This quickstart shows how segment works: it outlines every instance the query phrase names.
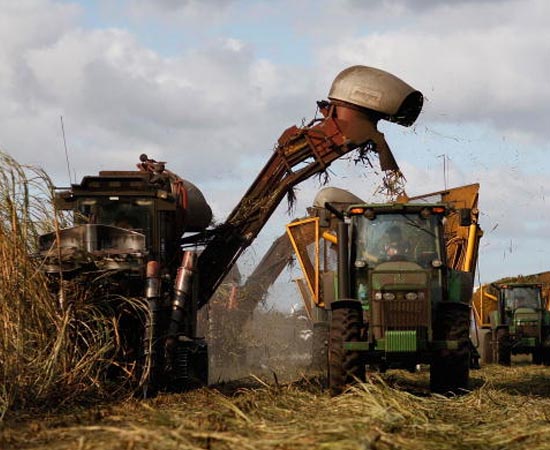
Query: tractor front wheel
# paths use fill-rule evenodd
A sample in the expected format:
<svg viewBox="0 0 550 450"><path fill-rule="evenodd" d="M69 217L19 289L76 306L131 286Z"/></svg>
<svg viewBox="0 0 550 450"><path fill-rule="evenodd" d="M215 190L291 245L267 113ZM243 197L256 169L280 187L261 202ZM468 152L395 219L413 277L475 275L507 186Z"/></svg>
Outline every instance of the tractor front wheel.
<svg viewBox="0 0 550 450"><path fill-rule="evenodd" d="M365 380L365 365L361 353L357 351L348 350L344 348L344 343L349 342L359 342L361 339L361 332L363 325L362 309L360 304L356 301L352 300L345 300L333 303L329 332L329 364L328 383L331 395L337 395L343 392L346 385L353 382Z"/></svg>
<svg viewBox="0 0 550 450"><path fill-rule="evenodd" d="M438 341L444 341L448 344L443 348L436 350L433 355L430 367L430 387L433 392L445 394L459 394L468 388L469 376L470 355L469 332L469 310L459 305L444 305L437 314L437 320L434 326L434 339Z"/></svg>

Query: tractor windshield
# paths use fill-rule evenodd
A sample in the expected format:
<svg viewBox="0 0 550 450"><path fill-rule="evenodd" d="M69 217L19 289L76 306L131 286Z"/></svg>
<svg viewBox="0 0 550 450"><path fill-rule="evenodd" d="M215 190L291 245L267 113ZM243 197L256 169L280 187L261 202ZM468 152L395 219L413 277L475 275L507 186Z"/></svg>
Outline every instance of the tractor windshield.
<svg viewBox="0 0 550 450"><path fill-rule="evenodd" d="M537 287L523 286L511 287L509 286L503 290L505 309L515 310L520 308L541 309L541 303L540 292Z"/></svg>
<svg viewBox="0 0 550 450"><path fill-rule="evenodd" d="M418 214L387 213L376 215L375 219L369 219L363 216L353 216L355 261L363 261L370 266L374 266L381 262L390 261L413 261L426 268L431 267L432 261L437 260L441 262L442 258L439 231L440 227L438 215L431 215L425 218Z"/></svg>

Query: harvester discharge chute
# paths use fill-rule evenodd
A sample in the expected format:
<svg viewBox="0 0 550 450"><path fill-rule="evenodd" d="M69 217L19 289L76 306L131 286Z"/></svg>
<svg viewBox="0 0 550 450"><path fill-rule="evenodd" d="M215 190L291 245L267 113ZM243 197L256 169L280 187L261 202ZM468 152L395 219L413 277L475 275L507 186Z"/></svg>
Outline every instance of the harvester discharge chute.
<svg viewBox="0 0 550 450"><path fill-rule="evenodd" d="M314 120L305 127L290 126L279 138L273 154L247 192L222 225L205 237L207 245L198 262L198 267L201 274L199 292L199 306L205 305L237 259L255 238L284 197L299 183L326 170L333 161L354 150L365 156L369 152L377 153L380 157L381 168L387 173L387 184L392 185L401 174L384 136L376 127L379 120L384 119L406 126L411 125L419 115L423 102L422 94L391 74L377 69L363 66L353 66L340 73L335 80L329 94L329 101L317 102L323 118Z"/></svg>

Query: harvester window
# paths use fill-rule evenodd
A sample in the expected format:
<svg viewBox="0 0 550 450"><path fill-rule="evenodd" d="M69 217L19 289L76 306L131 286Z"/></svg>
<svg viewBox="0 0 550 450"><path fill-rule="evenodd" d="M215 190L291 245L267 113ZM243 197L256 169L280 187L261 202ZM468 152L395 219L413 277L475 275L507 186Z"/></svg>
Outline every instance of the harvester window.
<svg viewBox="0 0 550 450"><path fill-rule="evenodd" d="M111 225L127 229L131 229L136 231L145 232L149 227L149 208L138 205L135 201L119 201L105 202L99 214L98 222L107 225Z"/></svg>
<svg viewBox="0 0 550 450"><path fill-rule="evenodd" d="M153 203L150 199L126 199L117 197L113 197L109 199L98 199L92 204L89 200L79 202L76 214L80 219L79 223L91 223L116 226L122 228L141 232L147 234L151 227L151 223Z"/></svg>

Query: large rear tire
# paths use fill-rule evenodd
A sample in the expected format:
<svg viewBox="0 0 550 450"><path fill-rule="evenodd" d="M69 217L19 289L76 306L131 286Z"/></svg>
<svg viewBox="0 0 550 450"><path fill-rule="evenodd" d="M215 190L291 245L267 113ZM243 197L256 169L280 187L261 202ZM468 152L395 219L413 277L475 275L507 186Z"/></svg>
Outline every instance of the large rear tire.
<svg viewBox="0 0 550 450"><path fill-rule="evenodd" d="M444 394L462 394L468 387L470 358L469 335L469 313L468 309L459 305L442 305L437 315L437 319L434 326L434 341L452 341L455 345L436 350L433 355L430 367L430 387L433 392Z"/></svg>
<svg viewBox="0 0 550 450"><path fill-rule="evenodd" d="M196 338L191 340L182 336L177 341L173 350L172 360L172 364L168 389L172 392L182 392L202 387L208 385L208 349L206 341L201 338Z"/></svg>
<svg viewBox="0 0 550 450"><path fill-rule="evenodd" d="M352 300L344 301L339 305L333 305L330 323L329 336L329 355L328 359L329 365L328 382L331 395L337 395L343 392L347 384L365 380L365 366L363 357L359 351L352 351L344 349L344 342L359 342L361 339L361 331L363 326L362 309L360 304Z"/></svg>

